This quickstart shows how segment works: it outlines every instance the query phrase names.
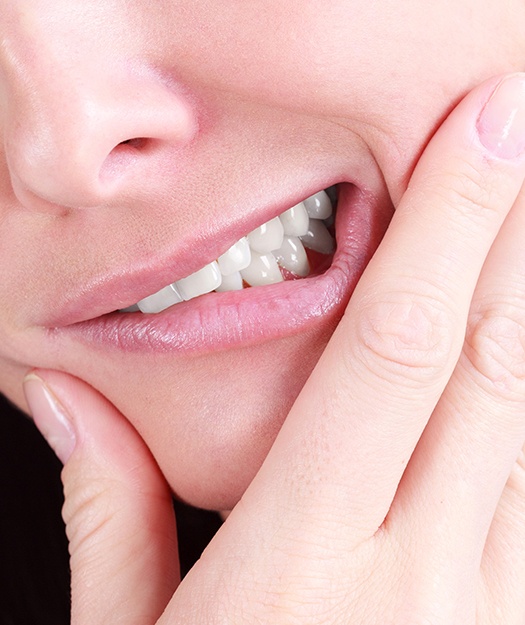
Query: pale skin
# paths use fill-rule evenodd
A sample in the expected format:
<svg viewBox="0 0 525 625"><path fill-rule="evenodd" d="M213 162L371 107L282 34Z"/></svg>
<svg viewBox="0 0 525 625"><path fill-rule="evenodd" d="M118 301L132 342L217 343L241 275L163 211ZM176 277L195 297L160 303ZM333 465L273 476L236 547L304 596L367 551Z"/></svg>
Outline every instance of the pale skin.
<svg viewBox="0 0 525 625"><path fill-rule="evenodd" d="M105 22L96 21L96 3L88 3L82 13L68 13L67 3L26 1L2 9L1 91L4 145L1 242L11 262L2 264L0 285L9 296L0 321L3 392L23 406L22 379L31 367L38 367L29 396L34 419L64 462L65 511L72 554L72 623L446 623L522 623L525 616L524 336L525 255L521 235L525 226L522 187L525 170L525 88L523 76L488 77L521 68L525 57L524 10L519 3L444 3L431 15L417 3L399 4L330 2L322 17L308 1L287 10L275 2L248 4L168 2L124 14L118 3L107 3ZM297 186L320 169L350 171L380 197L390 197L396 211L386 234L362 276L337 327L321 325L310 334L203 357L104 356L84 345L49 344L38 322L68 288L95 280L107 263L117 268L130 258L167 245L166 230L181 239L213 216L219 224L238 218L241 194L248 214L264 201L249 181L254 167L267 186L283 184L282 166ZM157 164L176 156L177 169L168 182L151 174L140 187L118 159L107 163L108 150L138 128L156 137L155 120L130 112L124 129L110 122L96 141L83 143L84 97L119 112L126 83L100 72L100 58L148 59L180 83L166 106L180 108ZM200 561L179 586L171 488L202 505L236 507ZM42 379L69 425L58 430L35 387ZM150 75L138 73L140 85L161 90L144 106L162 117L162 90ZM79 144L83 146L84 169L61 158ZM216 457L218 447L226 455L220 473L201 459ZM208 423L223 413L228 424L215 436ZM298 358L307 362L298 377L286 364ZM223 385L225 365L238 381L233 389ZM184 20L185 29L161 31L170 20ZM199 417L209 398L221 396L216 408ZM175 187L178 210L166 208ZM63 63L72 45L77 63ZM121 16L119 37L110 18ZM320 45L320 31L332 34ZM256 417L261 427L246 427ZM351 8L352 20L340 20Z"/></svg>

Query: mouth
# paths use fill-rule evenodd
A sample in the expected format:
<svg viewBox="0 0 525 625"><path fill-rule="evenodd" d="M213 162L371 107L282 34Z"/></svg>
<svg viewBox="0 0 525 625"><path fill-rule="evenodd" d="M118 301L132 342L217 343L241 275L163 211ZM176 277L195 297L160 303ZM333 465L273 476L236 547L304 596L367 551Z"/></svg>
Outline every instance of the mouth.
<svg viewBox="0 0 525 625"><path fill-rule="evenodd" d="M325 190L320 191L268 221L241 238L215 260L188 276L167 285L130 306L117 312L140 312L146 314L160 313L170 307L212 292L238 291L245 288L265 286L289 280L301 279L328 266L335 249L335 240L333 233L337 203L337 187L333 186Z"/></svg>
<svg viewBox="0 0 525 625"><path fill-rule="evenodd" d="M61 323L48 328L49 335L57 341L67 337L104 350L113 349L146 353L199 353L246 346L308 331L315 326L333 330L343 313L352 291L383 236L392 214L392 205L387 194L376 195L346 181L325 187L240 237L225 250L217 248L215 259L183 277L170 283L168 264L163 267L164 280L148 268L144 278L144 290L139 299L132 299L132 291L126 296L131 281L129 276L121 276L116 284L88 290L86 296L75 301L74 308L62 316ZM104 306L108 312L89 318L85 314L86 309ZM107 310L107 297L118 298L123 305ZM201 248L197 253L206 261ZM147 290L146 283L154 287Z"/></svg>

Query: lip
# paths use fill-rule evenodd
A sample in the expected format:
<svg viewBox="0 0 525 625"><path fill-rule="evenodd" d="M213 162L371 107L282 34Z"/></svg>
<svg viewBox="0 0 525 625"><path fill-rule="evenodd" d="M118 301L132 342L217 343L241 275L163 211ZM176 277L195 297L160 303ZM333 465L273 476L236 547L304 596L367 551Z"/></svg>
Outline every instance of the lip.
<svg viewBox="0 0 525 625"><path fill-rule="evenodd" d="M326 185L320 185L286 203L272 203L247 217L242 214L234 221L228 223L228 227L215 231L192 233L178 239L173 249L162 250L153 257L139 259L131 266L121 267L80 284L77 289L66 293L63 300L57 301L55 307L44 319L40 319L38 325L49 328L59 328L102 317L108 313L126 308L172 283L193 273L217 258L233 244L260 225L281 214L287 209L320 190L333 185L333 182Z"/></svg>
<svg viewBox="0 0 525 625"><path fill-rule="evenodd" d="M205 248L206 258L193 256L191 266L183 267L173 258L158 262L153 273L149 266L136 268L132 275L113 276L92 289L85 289L81 297L73 299L69 306L61 310L60 317L47 331L56 338L67 336L90 345L127 351L152 352L198 352L246 346L306 331L313 325L320 323L333 324L340 318L355 286L381 239L390 220L393 208L386 194L374 195L348 182L340 185L336 220L337 249L330 267L324 274L267 286L220 293L213 293L179 304L154 315L108 312L108 303L118 292L120 298L112 310L133 303L173 281L196 270L210 260L210 256L224 252L224 243L216 249ZM258 224L239 223L229 232L232 242ZM174 267L184 274L174 276ZM93 319L98 310L101 314Z"/></svg>

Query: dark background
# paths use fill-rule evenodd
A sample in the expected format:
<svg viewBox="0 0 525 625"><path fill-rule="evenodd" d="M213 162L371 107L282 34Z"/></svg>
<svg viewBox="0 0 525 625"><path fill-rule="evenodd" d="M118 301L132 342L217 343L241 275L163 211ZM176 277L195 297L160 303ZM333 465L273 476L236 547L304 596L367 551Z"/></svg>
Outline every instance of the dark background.
<svg viewBox="0 0 525 625"><path fill-rule="evenodd" d="M69 569L67 545L61 514L63 499L60 478L61 465L40 435L30 419L15 409L0 394L0 625L68 625L70 621ZM201 511L174 501L177 518L182 574L190 568L220 525L220 520L217 514Z"/></svg>

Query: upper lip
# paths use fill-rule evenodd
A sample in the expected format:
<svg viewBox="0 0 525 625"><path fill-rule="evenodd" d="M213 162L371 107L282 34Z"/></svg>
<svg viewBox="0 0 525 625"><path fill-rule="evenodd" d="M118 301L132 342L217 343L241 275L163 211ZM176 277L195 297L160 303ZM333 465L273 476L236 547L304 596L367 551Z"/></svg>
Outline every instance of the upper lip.
<svg viewBox="0 0 525 625"><path fill-rule="evenodd" d="M80 285L73 291L69 290L63 303L58 303L50 318L46 319L44 325L48 327L62 327L89 320L129 306L154 293L171 283L189 275L215 259L239 239L255 228L321 189L329 187L339 181L327 181L297 195L290 201L276 203L268 206L247 217L242 214L220 231L204 237L199 232L186 240L178 239L173 249L162 250L153 257L136 259L132 265L125 267L118 267L102 275L98 275Z"/></svg>

